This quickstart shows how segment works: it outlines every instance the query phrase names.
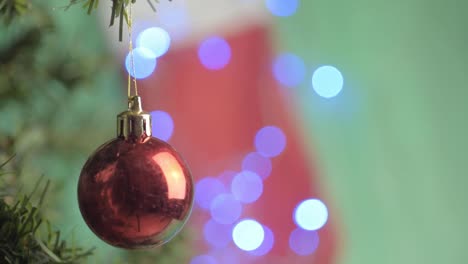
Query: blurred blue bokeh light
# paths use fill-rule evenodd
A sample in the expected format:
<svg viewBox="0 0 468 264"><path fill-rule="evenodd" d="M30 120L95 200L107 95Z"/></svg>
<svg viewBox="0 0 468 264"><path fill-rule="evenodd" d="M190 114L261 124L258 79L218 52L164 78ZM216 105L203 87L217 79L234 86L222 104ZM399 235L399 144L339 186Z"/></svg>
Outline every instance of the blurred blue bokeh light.
<svg viewBox="0 0 468 264"><path fill-rule="evenodd" d="M260 247L263 242L265 234L262 225L256 221L251 219L241 220L238 224L236 224L232 232L233 240L237 246L241 249L245 251L251 251L256 249Z"/></svg>
<svg viewBox="0 0 468 264"><path fill-rule="evenodd" d="M201 255L194 257L190 262L190 264L216 264L218 263L214 257L209 255Z"/></svg>
<svg viewBox="0 0 468 264"><path fill-rule="evenodd" d="M342 75L339 70L332 66L322 66L317 68L313 74L312 79L312 85L315 92L320 96L326 98L330 98L334 97L340 93L343 87L344 80Z"/></svg>
<svg viewBox="0 0 468 264"><path fill-rule="evenodd" d="M231 187L231 191L235 198L240 201L244 203L251 203L256 201L260 197L263 192L263 182L260 176L253 172L249 171L242 171L236 175L232 181Z"/></svg>
<svg viewBox="0 0 468 264"><path fill-rule="evenodd" d="M167 141L170 139L173 133L174 127L174 123L172 118L167 112L163 111L153 111L151 112L152 124L152 132L153 136L162 140Z"/></svg>
<svg viewBox="0 0 468 264"><path fill-rule="evenodd" d="M126 69L129 74L137 79L143 79L149 77L153 73L155 69L157 64L156 59L152 58L152 51L142 47L133 49L133 59L134 63L133 64L135 68L133 69L131 57L131 53L129 52L126 57L125 63Z"/></svg>
<svg viewBox="0 0 468 264"><path fill-rule="evenodd" d="M205 240L214 248L224 248L229 245L232 239L232 227L233 226L229 225L220 224L212 219L210 219L204 226L203 232L204 234Z"/></svg>
<svg viewBox="0 0 468 264"><path fill-rule="evenodd" d="M221 250L217 250L211 254L216 257L216 258L220 264L242 264L246 262L241 261L242 257L243 257L239 252L238 248L234 246L233 247L229 246L230 247L224 248Z"/></svg>
<svg viewBox="0 0 468 264"><path fill-rule="evenodd" d="M285 53L278 55L273 64L273 74L277 81L281 84L287 87L294 87L302 83L305 77L306 73L306 68L304 63L302 59L296 55L288 53Z"/></svg>
<svg viewBox="0 0 468 264"><path fill-rule="evenodd" d="M198 54L199 58L201 62L207 69L214 70L218 70L224 68L229 62L231 58L231 50L230 46L228 42L222 38L218 37L210 37L202 42L199 47Z"/></svg>
<svg viewBox="0 0 468 264"><path fill-rule="evenodd" d="M274 157L278 155L285 149L286 145L286 136L280 128L273 126L266 126L258 131L255 137L255 145L257 152L266 157Z"/></svg>
<svg viewBox="0 0 468 264"><path fill-rule="evenodd" d="M309 255L313 253L317 250L319 243L319 237L316 231L309 231L298 228L293 231L290 235L289 242L290 248L297 254L302 256Z"/></svg>
<svg viewBox="0 0 468 264"><path fill-rule="evenodd" d="M241 215L242 211L242 204L231 194L219 194L212 202L210 208L211 215L213 219L217 222L221 224L231 224L238 220Z"/></svg>
<svg viewBox="0 0 468 264"><path fill-rule="evenodd" d="M137 38L137 47L143 47L152 52L148 54L152 58L156 58L161 56L165 54L168 50L170 46L171 40L169 33L165 30L159 27L153 27L146 29L139 34Z"/></svg>
<svg viewBox="0 0 468 264"><path fill-rule="evenodd" d="M259 175L262 179L266 179L270 174L272 170L272 165L270 159L267 158L263 156L256 152L252 152L248 154L247 154L243 160L242 165L242 169L254 172Z"/></svg>
<svg viewBox="0 0 468 264"><path fill-rule="evenodd" d="M258 248L254 250L249 252L251 255L258 256L263 256L269 253L273 247L274 243L274 235L270 228L269 228L264 225L263 224L264 234L264 238L263 242Z"/></svg>
<svg viewBox="0 0 468 264"><path fill-rule="evenodd" d="M206 209L210 209L211 204L214 198L220 194L226 192L226 189L223 183L219 180L215 178L210 177L206 177L198 181L196 185L195 192L195 201L201 208Z"/></svg>
<svg viewBox="0 0 468 264"><path fill-rule="evenodd" d="M326 223L328 219L328 211L326 205L321 201L317 199L307 199L309 200L302 201L296 208L294 212L294 220L299 227L308 230L317 230L323 227Z"/></svg>
<svg viewBox="0 0 468 264"><path fill-rule="evenodd" d="M299 6L299 0L265 0L265 2L266 6L271 13L276 16L286 17L295 14Z"/></svg>
<svg viewBox="0 0 468 264"><path fill-rule="evenodd" d="M167 1L161 1L158 5L158 16L160 24L169 32L172 39L175 40L181 40L185 38L190 32L191 26L190 17L188 13L188 9L183 1L175 1L171 2Z"/></svg>

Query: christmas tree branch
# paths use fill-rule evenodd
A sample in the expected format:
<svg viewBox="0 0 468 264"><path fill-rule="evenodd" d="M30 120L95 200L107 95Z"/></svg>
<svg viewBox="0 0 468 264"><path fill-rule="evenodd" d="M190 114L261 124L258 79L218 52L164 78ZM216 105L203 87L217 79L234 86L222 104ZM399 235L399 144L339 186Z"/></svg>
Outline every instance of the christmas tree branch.
<svg viewBox="0 0 468 264"><path fill-rule="evenodd" d="M31 6L31 0L0 0L0 14L3 21L9 23L13 20L13 18L26 12Z"/></svg>
<svg viewBox="0 0 468 264"><path fill-rule="evenodd" d="M33 0L0 0L0 16L3 21L9 24L14 18L23 14L30 10L33 5ZM135 4L137 0L106 0L112 2L110 22L110 26L114 26L115 18L119 18L119 40L122 41L123 37L123 28L124 24L123 20L125 19L128 25L128 15L126 9L127 6L131 4ZM64 7L65 10L76 4L82 4L83 8L85 8L87 13L90 14L99 6L100 0L66 0L70 3ZM159 0L145 0L153 11L157 11L156 10L154 3L159 3Z"/></svg>
<svg viewBox="0 0 468 264"><path fill-rule="evenodd" d="M137 0L108 0L112 2L110 22L110 26L113 26L115 22L115 18L119 18L119 41L122 41L123 37L124 18L127 24L129 23L128 19L128 15L126 9L127 6L131 4L135 4ZM71 1L68 7L75 4L80 3L84 3L83 7L87 9L87 13L90 14L97 8L99 4L99 0L69 0ZM146 0L151 9L156 12L155 4L152 2L159 3L159 0ZM173 0L168 0L171 1Z"/></svg>
<svg viewBox="0 0 468 264"><path fill-rule="evenodd" d="M74 263L92 254L94 249L84 250L80 248L66 246L66 241L62 240L59 231L53 232L50 223L40 215L40 208L49 187L50 181L47 181L40 195L39 202L35 206L31 201L35 193L42 185L43 177L41 177L30 194L16 199L1 191L8 187L5 182L0 182L0 215L0 251L0 263ZM47 239L42 239L40 228L45 222L47 225L46 233ZM7 164L12 158L0 165L0 172L2 172Z"/></svg>

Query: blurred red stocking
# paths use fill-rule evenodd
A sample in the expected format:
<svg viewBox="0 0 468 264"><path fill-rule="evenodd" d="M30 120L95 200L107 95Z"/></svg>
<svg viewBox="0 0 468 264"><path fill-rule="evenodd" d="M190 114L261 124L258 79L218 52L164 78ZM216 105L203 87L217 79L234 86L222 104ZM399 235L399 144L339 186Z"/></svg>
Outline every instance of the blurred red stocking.
<svg viewBox="0 0 468 264"><path fill-rule="evenodd" d="M318 233L320 240L317 250L308 256L299 256L290 248L289 241L290 234L297 227L293 219L293 210L303 200L309 198L320 198L322 194L318 189L317 176L314 167L305 155L305 145L300 137L294 114L288 106L288 100L273 77L271 69L273 55L270 37L266 26L257 26L225 38L231 47L231 57L229 63L221 70L210 70L203 66L198 56L198 44L186 48L173 49L158 61L158 68L153 76L139 82L145 110L163 110L169 112L174 120L174 133L170 141L183 155L191 168L196 182L207 176L216 176L226 170L240 171L243 157L250 152L255 151L254 139L257 132L265 126L276 126L284 132L287 142L284 152L273 158L271 175L264 181L264 190L262 196L256 202L244 207L242 217L254 218L271 229L276 237L272 251L264 257L256 259L254 263L334 263L336 240L332 224L333 217L332 213L328 222ZM201 227L205 224L199 219L208 220L195 211L193 223Z"/></svg>

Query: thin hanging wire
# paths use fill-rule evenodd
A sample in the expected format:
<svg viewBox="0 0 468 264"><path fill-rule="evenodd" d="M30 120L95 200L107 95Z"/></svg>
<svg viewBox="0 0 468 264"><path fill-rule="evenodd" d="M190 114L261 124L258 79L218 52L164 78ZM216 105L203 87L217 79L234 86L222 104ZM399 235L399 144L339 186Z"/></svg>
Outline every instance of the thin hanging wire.
<svg viewBox="0 0 468 264"><path fill-rule="evenodd" d="M128 98L132 97L131 96L131 86L132 80L131 75L133 75L133 79L135 95L138 96L138 90L136 77L135 70L135 66L133 49L132 30L133 25L132 8L132 3L129 3L128 8L128 27L129 47L130 62L131 70L129 71L128 80ZM129 73L131 72L132 74Z"/></svg>

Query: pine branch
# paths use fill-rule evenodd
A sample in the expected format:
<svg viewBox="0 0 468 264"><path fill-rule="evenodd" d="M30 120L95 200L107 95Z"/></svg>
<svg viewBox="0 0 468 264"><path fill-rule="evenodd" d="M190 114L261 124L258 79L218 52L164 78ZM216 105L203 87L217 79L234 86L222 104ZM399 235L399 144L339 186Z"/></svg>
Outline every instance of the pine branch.
<svg viewBox="0 0 468 264"><path fill-rule="evenodd" d="M31 8L32 4L31 5L31 0L0 0L0 12L1 18L4 22L9 23L16 17L23 14Z"/></svg>
<svg viewBox="0 0 468 264"><path fill-rule="evenodd" d="M73 247L68 247L60 235L60 231L52 231L50 223L40 215L40 208L51 181L47 181L39 197L39 202L35 206L31 201L36 191L42 184L43 176L38 181L33 191L28 195L22 196L16 193L16 200L7 204L5 197L0 197L0 256L2 256L1 263L6 260L6 263L74 263L92 254L94 249L85 250L81 248ZM40 228L44 222L47 223L46 233L47 239L43 239L40 233ZM0 185L0 190L6 188L5 182ZM0 171L2 173L5 163L0 166Z"/></svg>
<svg viewBox="0 0 468 264"><path fill-rule="evenodd" d="M124 24L123 20L125 19L126 23L129 24L128 17L126 7L131 4L135 4L137 0L108 0L112 2L110 22L110 26L114 26L115 18L119 18L119 41L122 41L123 37L123 28ZM87 13L90 14L97 8L99 4L99 0L70 0L70 4L66 7L68 8L73 5L80 3L84 3L82 7L87 9ZM159 0L146 0L151 9L156 12L156 8L153 2L159 3ZM171 1L173 0L168 0Z"/></svg>
<svg viewBox="0 0 468 264"><path fill-rule="evenodd" d="M3 21L9 24L14 18L22 15L29 11L33 5L32 0L0 0L0 16ZM137 0L107 0L112 2L110 22L110 26L114 26L115 18L119 18L119 41L122 41L123 37L123 28L124 24L123 20L125 18L127 25L129 22L127 18L127 14L126 7L131 4L135 4ZM66 10L70 8L70 7L78 4L82 4L83 8L86 9L87 14L91 14L99 6L100 0L66 0L70 1L68 5L63 8ZM156 12L155 3L159 3L159 0L146 0L151 9Z"/></svg>

